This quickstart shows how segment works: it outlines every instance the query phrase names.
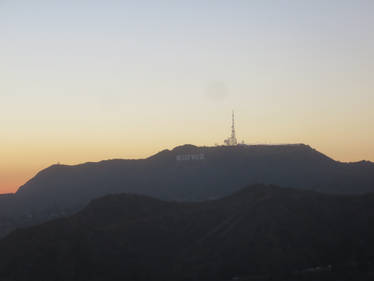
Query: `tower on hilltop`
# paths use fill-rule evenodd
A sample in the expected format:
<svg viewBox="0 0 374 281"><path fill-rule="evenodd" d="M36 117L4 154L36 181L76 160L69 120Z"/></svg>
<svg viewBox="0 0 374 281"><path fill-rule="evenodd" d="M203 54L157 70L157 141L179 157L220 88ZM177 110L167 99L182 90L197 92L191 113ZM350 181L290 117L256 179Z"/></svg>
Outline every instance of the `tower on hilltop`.
<svg viewBox="0 0 374 281"><path fill-rule="evenodd" d="M232 111L232 126L231 135L228 139L224 140L224 144L230 146L238 145L237 138L236 140L235 124L235 120L234 111Z"/></svg>

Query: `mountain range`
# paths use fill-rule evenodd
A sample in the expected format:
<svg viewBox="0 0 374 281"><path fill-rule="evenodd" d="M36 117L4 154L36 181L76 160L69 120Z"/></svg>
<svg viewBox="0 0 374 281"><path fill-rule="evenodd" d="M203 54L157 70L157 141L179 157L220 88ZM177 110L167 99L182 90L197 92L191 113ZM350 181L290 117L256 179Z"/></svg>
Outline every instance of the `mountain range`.
<svg viewBox="0 0 374 281"><path fill-rule="evenodd" d="M367 192L374 192L374 164L366 161L351 163L337 162L303 143L293 145L250 145L203 147L188 145L179 146L171 150L164 150L146 159L134 160L108 160L96 163L87 163L75 166L61 165L54 165L40 172L19 189L15 194L0 196L0 236L17 227L31 225L73 213L87 205L90 200L109 194L124 193L142 194L165 200L186 201L200 201L221 198L234 192L249 184L262 183L317 191L326 193L349 194L359 194Z"/></svg>

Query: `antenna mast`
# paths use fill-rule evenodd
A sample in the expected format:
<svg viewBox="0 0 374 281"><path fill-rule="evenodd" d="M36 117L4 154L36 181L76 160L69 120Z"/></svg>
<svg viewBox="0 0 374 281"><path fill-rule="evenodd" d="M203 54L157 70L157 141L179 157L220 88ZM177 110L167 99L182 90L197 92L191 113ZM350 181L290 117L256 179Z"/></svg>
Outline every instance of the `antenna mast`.
<svg viewBox="0 0 374 281"><path fill-rule="evenodd" d="M239 144L238 143L236 138L235 125L235 120L234 109L232 112L232 127L231 136L223 142L227 145L232 146Z"/></svg>
<svg viewBox="0 0 374 281"><path fill-rule="evenodd" d="M235 127L235 120L234 111L232 111L232 131L231 138L232 140L236 140Z"/></svg>

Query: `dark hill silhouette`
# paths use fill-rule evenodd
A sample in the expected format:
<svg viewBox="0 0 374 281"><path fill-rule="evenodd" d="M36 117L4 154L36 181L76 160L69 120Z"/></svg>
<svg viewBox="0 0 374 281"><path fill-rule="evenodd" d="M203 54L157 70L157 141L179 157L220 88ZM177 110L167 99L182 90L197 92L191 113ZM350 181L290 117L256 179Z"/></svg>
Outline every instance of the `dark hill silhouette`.
<svg viewBox="0 0 374 281"><path fill-rule="evenodd" d="M259 145L249 146L243 145L235 146L199 147L188 145L177 147L172 150L165 150L146 159L136 160L109 160L96 163L87 163L75 166L54 165L42 171L18 190L7 204L6 212L11 213L12 219L16 218L17 225L24 225L33 224L70 213L83 207L92 199L111 193L131 193L142 194L166 200L189 201L195 201L220 198L230 194L249 184L259 183L272 184L319 191L329 193L355 193L374 192L374 164L369 162L347 163L337 162L306 145Z"/></svg>
<svg viewBox="0 0 374 281"><path fill-rule="evenodd" d="M300 278L300 272L308 272L317 266L330 272L349 265L365 264L367 272L374 250L374 195L331 195L272 186L254 185L223 199L192 203L184 202L169 202L138 195L110 195L93 201L84 209L72 217L57 220L38 226L14 232L0 242L0 280L29 280L106 280L165 280L229 280L237 275L240 280L273 280L268 275L290 274L285 280L325 280ZM346 279L345 273L339 275L339 280L370 280L369 273L359 272L358 279ZM258 276L248 279L244 276Z"/></svg>
<svg viewBox="0 0 374 281"><path fill-rule="evenodd" d="M248 184L257 183L275 184L286 186L336 193L360 193L374 191L374 164L369 162L349 163L336 162L306 145L272 146L200 147L188 145L175 148L171 151L165 150L147 159L139 160L112 160L73 166L55 165L43 171L19 189L16 195L17 200L22 202L22 206L29 205L30 209L36 208L61 207L80 205L82 201L86 202L93 198L110 193L129 192L148 195L167 200L205 200L211 198L217 198L230 194ZM199 154L204 153L204 160L196 160L176 161L177 155Z"/></svg>

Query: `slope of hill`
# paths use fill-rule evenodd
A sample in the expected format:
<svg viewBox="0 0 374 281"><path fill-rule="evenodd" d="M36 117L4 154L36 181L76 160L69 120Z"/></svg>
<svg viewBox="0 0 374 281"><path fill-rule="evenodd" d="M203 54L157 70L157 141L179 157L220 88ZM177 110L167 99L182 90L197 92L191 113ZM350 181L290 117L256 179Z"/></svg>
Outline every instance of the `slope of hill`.
<svg viewBox="0 0 374 281"><path fill-rule="evenodd" d="M223 199L194 203L168 202L137 195L111 195L95 200L84 209L72 217L56 220L39 226L17 231L0 241L0 280L93 280L174 280L229 280L236 276L241 280L270 280L270 275L289 274L288 280L292 280L291 275L317 268L324 268L333 271L347 265L362 263L373 269L369 262L373 258L374 246L374 195L330 195L272 186L254 185ZM371 274L368 268L366 273L360 272L362 281Z"/></svg>

